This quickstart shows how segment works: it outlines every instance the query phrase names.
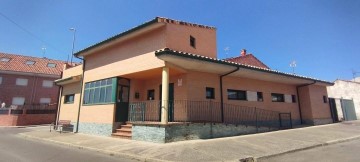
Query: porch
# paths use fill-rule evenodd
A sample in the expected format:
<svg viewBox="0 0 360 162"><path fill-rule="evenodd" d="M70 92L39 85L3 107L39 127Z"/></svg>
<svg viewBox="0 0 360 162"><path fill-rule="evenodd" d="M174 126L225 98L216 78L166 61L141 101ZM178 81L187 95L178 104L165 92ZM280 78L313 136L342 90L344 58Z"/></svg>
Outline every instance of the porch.
<svg viewBox="0 0 360 162"><path fill-rule="evenodd" d="M128 125L132 124L131 136L132 139L137 140L164 143L176 141L195 139L204 139L239 135L248 134L271 131L288 128L292 128L291 113L281 113L276 111L266 110L259 108L228 104L223 104L223 110L220 102L212 101L201 101L181 100L167 101L154 100L150 101L132 102L129 104ZM161 105L167 105L169 114L168 117L168 123L164 125L161 121Z"/></svg>

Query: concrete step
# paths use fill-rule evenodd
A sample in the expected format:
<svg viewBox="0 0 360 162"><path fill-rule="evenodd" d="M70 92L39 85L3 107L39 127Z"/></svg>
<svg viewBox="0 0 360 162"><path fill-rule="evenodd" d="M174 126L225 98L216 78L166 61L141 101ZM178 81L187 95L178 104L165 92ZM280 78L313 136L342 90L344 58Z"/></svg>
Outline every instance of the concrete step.
<svg viewBox="0 0 360 162"><path fill-rule="evenodd" d="M121 125L120 128L127 128L131 129L132 127L132 125L131 124L127 124L125 125Z"/></svg>
<svg viewBox="0 0 360 162"><path fill-rule="evenodd" d="M130 128L119 128L121 129L116 129L116 132L132 132L132 129Z"/></svg>
<svg viewBox="0 0 360 162"><path fill-rule="evenodd" d="M112 133L112 137L120 138L127 139L131 139L132 138L131 134L123 133Z"/></svg>

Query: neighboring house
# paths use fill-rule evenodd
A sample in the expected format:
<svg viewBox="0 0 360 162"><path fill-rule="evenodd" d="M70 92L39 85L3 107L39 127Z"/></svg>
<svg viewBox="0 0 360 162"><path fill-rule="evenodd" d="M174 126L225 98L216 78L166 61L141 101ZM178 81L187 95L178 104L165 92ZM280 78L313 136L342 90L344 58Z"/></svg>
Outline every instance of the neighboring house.
<svg viewBox="0 0 360 162"><path fill-rule="evenodd" d="M62 86L62 96L58 120L71 120L75 127L75 132L126 137L138 140L158 142L168 142L180 140L229 136L275 130L284 125L288 126L302 124L324 124L332 122L329 105L322 99L327 96L326 87L333 83L312 78L272 70L253 55L243 50L241 56L222 60L217 58L216 31L213 27L158 17L148 22L77 52L75 55L85 60L83 65L71 68L65 68L62 79L56 80L56 84Z"/></svg>
<svg viewBox="0 0 360 162"><path fill-rule="evenodd" d="M55 60L44 58L38 58L34 57L11 54L0 53L0 101L6 103L7 107L11 105L38 104L48 104L53 103L57 104L58 98L59 87L54 84L54 80L61 78L62 69L65 62L63 61Z"/></svg>
<svg viewBox="0 0 360 162"><path fill-rule="evenodd" d="M328 97L333 99L329 102L334 102L334 106L336 110L337 111L333 113L338 117L334 117L338 120L355 120L360 119L360 77L358 77L351 81L347 80L342 80L338 79L334 81L334 85L329 87L327 87Z"/></svg>
<svg viewBox="0 0 360 162"><path fill-rule="evenodd" d="M39 58L12 54L0 53L0 103L5 102L7 108L20 109L22 110L2 110L0 117L0 125L18 125L39 124L50 123L54 120L55 114L54 116L55 111L51 111L51 117L38 115L25 115L29 113L35 114L40 113L47 113L49 112L29 111L25 111L21 109L35 109L48 107L44 105L51 105L55 108L58 102L59 91L59 87L54 84L54 80L61 78L64 61L55 60L44 58ZM19 115L11 115L14 114L23 114L23 116Z"/></svg>

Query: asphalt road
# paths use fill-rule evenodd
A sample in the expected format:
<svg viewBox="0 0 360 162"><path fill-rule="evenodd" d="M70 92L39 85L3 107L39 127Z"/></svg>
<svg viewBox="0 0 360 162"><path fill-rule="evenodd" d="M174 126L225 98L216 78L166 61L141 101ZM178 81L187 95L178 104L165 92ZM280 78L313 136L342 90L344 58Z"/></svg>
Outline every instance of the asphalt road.
<svg viewBox="0 0 360 162"><path fill-rule="evenodd" d="M319 162L359 162L360 160L360 156L359 152L360 148L360 140L354 140L352 141L351 141L320 147L315 148L292 153L285 154L280 156L276 156L268 159L260 160L257 162L290 162L288 161L295 162L306 162L310 161Z"/></svg>
<svg viewBox="0 0 360 162"><path fill-rule="evenodd" d="M8 128L0 127L0 162L128 162L137 161L137 160L103 154L98 152L74 148L66 146L49 143L27 139L21 137L17 134L22 132L31 131L31 129L48 129L48 127L38 128Z"/></svg>

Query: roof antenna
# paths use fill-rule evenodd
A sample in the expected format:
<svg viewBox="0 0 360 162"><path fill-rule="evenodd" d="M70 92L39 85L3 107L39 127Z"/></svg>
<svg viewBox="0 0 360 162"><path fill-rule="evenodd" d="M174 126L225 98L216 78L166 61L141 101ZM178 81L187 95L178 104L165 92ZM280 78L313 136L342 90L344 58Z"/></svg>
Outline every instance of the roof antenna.
<svg viewBox="0 0 360 162"><path fill-rule="evenodd" d="M355 81L356 74L359 74L360 72L358 72L353 69L352 70L353 80Z"/></svg>
<svg viewBox="0 0 360 162"><path fill-rule="evenodd" d="M225 47L224 50L226 55L228 55L228 51L230 51L230 47Z"/></svg>
<svg viewBox="0 0 360 162"><path fill-rule="evenodd" d="M295 74L295 68L297 65L295 60L293 60L290 64L290 66L292 69L293 74Z"/></svg>
<svg viewBox="0 0 360 162"><path fill-rule="evenodd" d="M45 58L46 48L44 45L41 49L42 51L42 57Z"/></svg>

